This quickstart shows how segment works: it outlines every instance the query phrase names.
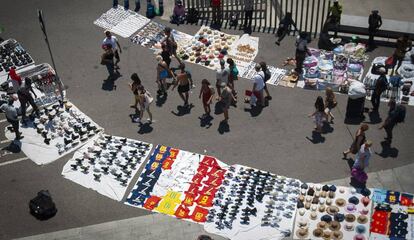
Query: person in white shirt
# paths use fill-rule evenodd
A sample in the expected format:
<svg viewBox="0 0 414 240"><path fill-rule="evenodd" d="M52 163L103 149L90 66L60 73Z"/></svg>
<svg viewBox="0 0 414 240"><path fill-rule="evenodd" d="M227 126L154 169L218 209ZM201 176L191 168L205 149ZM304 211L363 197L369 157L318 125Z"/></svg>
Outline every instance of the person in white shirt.
<svg viewBox="0 0 414 240"><path fill-rule="evenodd" d="M228 83L229 74L229 70L225 68L225 62L222 58L222 60L220 60L220 68L216 70L216 85L218 97L217 97L218 99L220 95L221 97L221 84L224 83L225 83L226 86Z"/></svg>
<svg viewBox="0 0 414 240"><path fill-rule="evenodd" d="M119 53L123 53L122 52L122 50L117 38L114 36L112 36L111 32L108 30L105 31L106 38L103 40L102 45L103 46L110 44L112 47L113 52L114 50L114 55L116 59L115 65L115 69L120 69L118 65L119 61L120 63L120 58ZM119 52L118 51L119 48Z"/></svg>
<svg viewBox="0 0 414 240"><path fill-rule="evenodd" d="M353 165L353 168L358 168L361 170L365 170L366 167L368 167L370 158L372 153L370 148L372 145L372 141L368 140L366 140L366 141L361 147L359 151L356 156L355 161Z"/></svg>
<svg viewBox="0 0 414 240"><path fill-rule="evenodd" d="M8 101L8 103L4 103L4 104L0 106L0 110L2 110L5 114L7 120L12 126L12 128L15 134L15 140L19 140L23 138L24 137L20 135L23 133L19 132L19 123L17 109L13 106L14 100L15 99L11 98Z"/></svg>
<svg viewBox="0 0 414 240"><path fill-rule="evenodd" d="M256 72L252 79L253 84L252 93L252 94L256 96L258 100L258 104L262 106L264 106L264 93L263 95L264 87L264 74L261 68L261 66L260 64L256 64L255 68Z"/></svg>

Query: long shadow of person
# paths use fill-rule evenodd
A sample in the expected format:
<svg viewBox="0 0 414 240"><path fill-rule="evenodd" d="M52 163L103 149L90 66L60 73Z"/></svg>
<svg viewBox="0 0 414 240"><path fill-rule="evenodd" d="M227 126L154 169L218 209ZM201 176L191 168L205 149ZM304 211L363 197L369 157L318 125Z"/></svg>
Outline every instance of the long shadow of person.
<svg viewBox="0 0 414 240"><path fill-rule="evenodd" d="M322 134L316 131L312 131L312 135L310 139L307 135L306 138L307 139L314 144L322 143L325 142L325 137L322 136Z"/></svg>
<svg viewBox="0 0 414 240"><path fill-rule="evenodd" d="M378 155L384 158L393 157L391 158L396 158L398 156L399 150L394 147L391 147L391 143L388 141L383 141L381 142L382 150L380 153L374 152Z"/></svg>
<svg viewBox="0 0 414 240"><path fill-rule="evenodd" d="M322 131L325 135L327 133L331 133L335 130L334 129L331 125L331 124L325 121L324 123L323 121Z"/></svg>
<svg viewBox="0 0 414 240"><path fill-rule="evenodd" d="M219 102L216 102L214 109L214 114L218 115L223 113L224 103L221 101L217 101Z"/></svg>
<svg viewBox="0 0 414 240"><path fill-rule="evenodd" d="M205 118L199 117L200 121L200 127L205 127L207 129L211 127L212 125L211 121L214 119L212 116L208 115L209 116L203 117Z"/></svg>
<svg viewBox="0 0 414 240"><path fill-rule="evenodd" d="M146 123L141 124L139 129L138 132L140 134L147 134L153 131L153 128L150 123L146 122Z"/></svg>
<svg viewBox="0 0 414 240"><path fill-rule="evenodd" d="M221 134L223 134L227 132L230 132L230 128L228 122L223 120L224 121L221 121L218 128L218 132Z"/></svg>
<svg viewBox="0 0 414 240"><path fill-rule="evenodd" d="M9 151L7 152L17 153L21 152L21 142L19 141L12 141L9 145L2 148L0 149L2 150Z"/></svg>
<svg viewBox="0 0 414 240"><path fill-rule="evenodd" d="M347 159L347 163L350 169L352 169L353 166L355 162L355 160L351 158L347 158L346 161Z"/></svg>
<svg viewBox="0 0 414 240"><path fill-rule="evenodd" d="M187 114L190 114L191 113L191 109L195 106L192 104L187 105L189 106L177 106L177 112L172 111L170 112L176 116L183 116Z"/></svg>
<svg viewBox="0 0 414 240"><path fill-rule="evenodd" d="M166 99L167 101L167 96L166 94L162 95L158 95L157 93L156 102L156 106L159 107L161 107L164 103L165 105Z"/></svg>
<svg viewBox="0 0 414 240"><path fill-rule="evenodd" d="M370 111L372 112L368 112L370 113L368 114L370 122L368 123L375 124L380 123L382 122L382 118L380 117L379 113L375 111Z"/></svg>
<svg viewBox="0 0 414 240"><path fill-rule="evenodd" d="M260 115L261 114L264 107L262 106L251 106L251 108L244 108L245 113L246 112L249 112L251 116L252 117L256 117Z"/></svg>
<svg viewBox="0 0 414 240"><path fill-rule="evenodd" d="M103 81L102 86L102 90L109 91L117 90L116 89L115 81L122 76L122 75L118 73L114 73L112 76L108 76L108 78Z"/></svg>

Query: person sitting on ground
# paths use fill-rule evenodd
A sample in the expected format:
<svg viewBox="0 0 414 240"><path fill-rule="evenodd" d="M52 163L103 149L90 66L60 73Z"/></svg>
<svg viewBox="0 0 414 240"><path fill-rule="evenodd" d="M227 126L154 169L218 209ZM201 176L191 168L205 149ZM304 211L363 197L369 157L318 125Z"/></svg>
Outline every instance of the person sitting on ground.
<svg viewBox="0 0 414 240"><path fill-rule="evenodd" d="M176 76L177 81L175 81L175 84L172 89L173 91L178 84L178 92L180 96L184 102L184 107L186 107L189 105L188 101L189 97L190 85L190 80L188 73L185 69L185 65L186 64L182 63L180 65L180 74L179 72Z"/></svg>
<svg viewBox="0 0 414 240"><path fill-rule="evenodd" d="M200 90L199 98L202 98L203 108L204 106L205 113L202 117L202 118L209 117L210 115L211 110L210 106L214 97L214 89L211 85L209 81L207 79L203 79L202 82L202 86Z"/></svg>
<svg viewBox="0 0 414 240"><path fill-rule="evenodd" d="M129 107L137 109L139 101L139 94L138 89L140 85L141 87L141 81L137 73L133 73L130 78L131 78L132 82L132 83L129 84L129 86L134 95L135 101L135 103Z"/></svg>
<svg viewBox="0 0 414 240"><path fill-rule="evenodd" d="M181 0L177 0L175 6L173 10L173 14L170 19L170 23L179 25L180 24L184 24L185 20L185 8Z"/></svg>
<svg viewBox="0 0 414 240"><path fill-rule="evenodd" d="M412 50L412 42L410 39L408 34L404 34L403 37L398 38L396 44L396 48L393 55L393 69L391 75L393 75L395 66L397 65L397 69L396 67L395 71L399 71L398 70L402 64L402 62L404 59L406 53Z"/></svg>
<svg viewBox="0 0 414 240"><path fill-rule="evenodd" d="M286 12L286 14L279 24L279 26L277 32L277 36L278 38L275 44L280 45L280 42L284 39L286 35L290 35L289 34L293 25L295 31L299 31L295 23L292 18L292 14L290 12Z"/></svg>

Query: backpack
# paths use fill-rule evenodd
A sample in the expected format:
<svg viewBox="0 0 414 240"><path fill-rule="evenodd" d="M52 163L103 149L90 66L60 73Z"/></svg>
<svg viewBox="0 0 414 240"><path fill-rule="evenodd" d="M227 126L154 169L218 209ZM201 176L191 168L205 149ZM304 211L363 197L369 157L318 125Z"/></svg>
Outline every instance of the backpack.
<svg viewBox="0 0 414 240"><path fill-rule="evenodd" d="M155 13L155 8L153 4L148 3L147 6L146 17L152 19L150 18L154 18L156 14Z"/></svg>
<svg viewBox="0 0 414 240"><path fill-rule="evenodd" d="M397 105L394 111L395 111L395 119L396 123L400 123L404 122L406 114L406 107L402 105Z"/></svg>
<svg viewBox="0 0 414 240"><path fill-rule="evenodd" d="M48 190L43 190L39 191L36 197L30 200L29 205L30 213L35 217L40 220L45 220L50 218L56 215L57 211L56 207Z"/></svg>
<svg viewBox="0 0 414 240"><path fill-rule="evenodd" d="M199 12L194 8L190 8L188 11L187 19L187 23L194 24L192 23L196 23L198 22L198 18Z"/></svg>
<svg viewBox="0 0 414 240"><path fill-rule="evenodd" d="M264 82L267 82L271 77L271 72L267 69L268 70L264 71Z"/></svg>

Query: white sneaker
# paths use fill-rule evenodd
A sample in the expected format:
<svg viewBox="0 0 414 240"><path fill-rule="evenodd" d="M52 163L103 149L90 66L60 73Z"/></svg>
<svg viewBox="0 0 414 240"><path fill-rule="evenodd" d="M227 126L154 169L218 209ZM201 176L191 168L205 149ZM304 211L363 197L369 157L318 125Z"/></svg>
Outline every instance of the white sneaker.
<svg viewBox="0 0 414 240"><path fill-rule="evenodd" d="M152 123L152 120L151 119L147 119L147 120L148 123Z"/></svg>
<svg viewBox="0 0 414 240"><path fill-rule="evenodd" d="M140 123L141 119L140 121L140 118L136 117L138 118L134 118L133 121L133 122L138 123Z"/></svg>

